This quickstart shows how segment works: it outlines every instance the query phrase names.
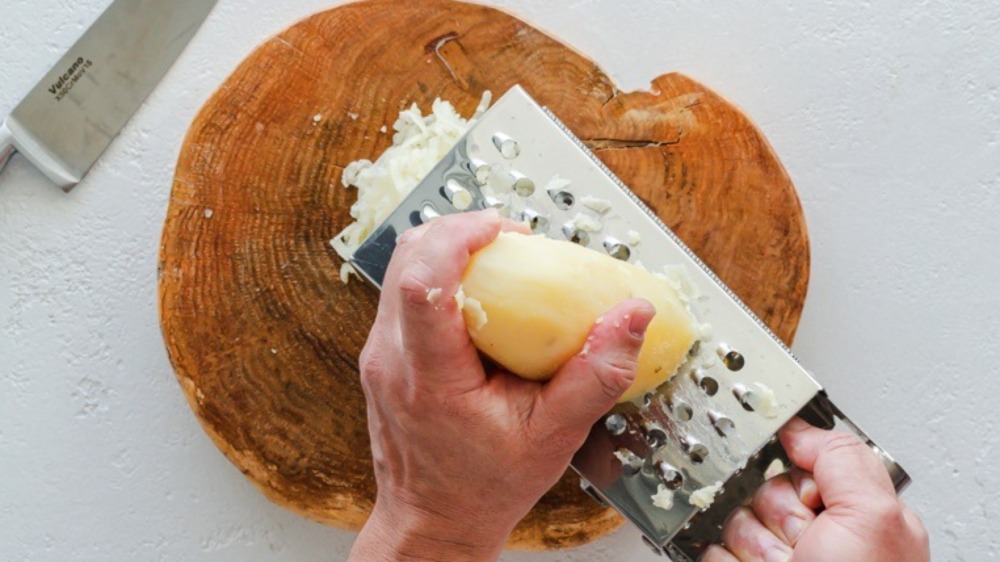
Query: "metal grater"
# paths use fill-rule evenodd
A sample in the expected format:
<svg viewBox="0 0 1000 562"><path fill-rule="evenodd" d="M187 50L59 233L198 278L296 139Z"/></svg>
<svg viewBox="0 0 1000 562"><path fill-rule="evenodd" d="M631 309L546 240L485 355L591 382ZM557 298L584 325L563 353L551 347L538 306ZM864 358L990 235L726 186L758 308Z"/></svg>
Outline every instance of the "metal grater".
<svg viewBox="0 0 1000 562"><path fill-rule="evenodd" d="M581 477L581 487L599 501L614 507L641 530L646 545L676 561L696 560L710 543L720 541L722 523L731 510L748 502L769 471L788 467L788 460L775 436L780 428L797 413L818 426L831 428L839 422L867 442L884 462L898 492L910 482L908 474L831 403L820 384L799 364L789 350L699 259L548 110L538 105L521 87L515 86L490 108L446 156L353 255L348 255L338 235L333 247L363 276L379 288L400 232L444 214L494 207L507 217L527 222L535 233L571 241L656 271L681 265L700 296L689 302L696 318L712 327L692 349L687 361L672 379L634 402L619 405L595 426L571 464ZM669 510L654 505L653 496L662 489L674 498ZM704 509L692 505L692 493L710 498L712 504ZM594 198L610 206L603 213ZM767 400L768 389L776 400Z"/></svg>

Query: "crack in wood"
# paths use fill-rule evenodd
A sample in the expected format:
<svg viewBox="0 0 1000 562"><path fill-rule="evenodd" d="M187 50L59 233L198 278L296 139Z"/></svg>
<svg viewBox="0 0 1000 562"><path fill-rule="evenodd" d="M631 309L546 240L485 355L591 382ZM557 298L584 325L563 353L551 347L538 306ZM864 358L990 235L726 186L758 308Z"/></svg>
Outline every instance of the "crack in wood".
<svg viewBox="0 0 1000 562"><path fill-rule="evenodd" d="M459 40L460 36L457 32L451 31L430 41L425 47L425 51L430 53L431 51L448 72L454 82L463 90L468 90L469 84L467 80L459 76L451 62L446 57L442 50L448 43L453 41L457 47L459 52L465 63L469 63Z"/></svg>
<svg viewBox="0 0 1000 562"><path fill-rule="evenodd" d="M608 150L638 148L651 148L675 145L679 143L681 139L666 141L659 141L648 139L640 139L632 140L608 138L597 138L593 139L582 139L583 143L592 150Z"/></svg>

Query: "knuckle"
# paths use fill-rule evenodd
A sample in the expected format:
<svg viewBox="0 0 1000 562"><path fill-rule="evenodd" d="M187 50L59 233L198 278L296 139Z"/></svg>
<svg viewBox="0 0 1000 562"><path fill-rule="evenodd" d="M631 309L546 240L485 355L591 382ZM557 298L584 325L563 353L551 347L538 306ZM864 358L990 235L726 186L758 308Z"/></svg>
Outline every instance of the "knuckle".
<svg viewBox="0 0 1000 562"><path fill-rule="evenodd" d="M591 370L605 394L610 398L616 399L630 387L634 379L637 362L633 359L619 357L602 357L591 362Z"/></svg>
<svg viewBox="0 0 1000 562"><path fill-rule="evenodd" d="M427 235L432 238L445 237L450 238L452 234L456 233L458 229L456 223L458 219L459 215L446 215L430 222L427 226Z"/></svg>
<svg viewBox="0 0 1000 562"><path fill-rule="evenodd" d="M897 528L901 528L906 525L900 503L894 498L888 498L871 499L871 514L878 520L889 526Z"/></svg>
<svg viewBox="0 0 1000 562"><path fill-rule="evenodd" d="M546 455L555 452L575 452L582 444L583 440L581 433L578 429L561 428L546 432L539 440L541 446L539 450L547 451Z"/></svg>
<svg viewBox="0 0 1000 562"><path fill-rule="evenodd" d="M631 379L619 371L609 371L596 376L597 381L602 392L608 399L616 400L627 390L631 383Z"/></svg>
<svg viewBox="0 0 1000 562"><path fill-rule="evenodd" d="M429 225L426 224L411 228L405 231L397 237L396 244L397 248L410 245L420 238L427 230Z"/></svg>
<svg viewBox="0 0 1000 562"><path fill-rule="evenodd" d="M827 437L824 449L826 453L836 453L862 454L867 450L867 446L855 436L844 432L835 431L830 433Z"/></svg>
<svg viewBox="0 0 1000 562"><path fill-rule="evenodd" d="M369 338L366 342L361 351L358 358L359 370L364 371L367 365L369 365L375 360L375 347L372 342L372 338Z"/></svg>
<svg viewBox="0 0 1000 562"><path fill-rule="evenodd" d="M378 388L381 373L385 370L384 354L380 352L378 346L373 343L372 339L369 339L359 355L358 367L359 371L361 385L366 394Z"/></svg>
<svg viewBox="0 0 1000 562"><path fill-rule="evenodd" d="M406 304L420 306L429 304L427 300L427 295L430 288L424 280L417 267L408 267L403 272L398 285L398 291Z"/></svg>

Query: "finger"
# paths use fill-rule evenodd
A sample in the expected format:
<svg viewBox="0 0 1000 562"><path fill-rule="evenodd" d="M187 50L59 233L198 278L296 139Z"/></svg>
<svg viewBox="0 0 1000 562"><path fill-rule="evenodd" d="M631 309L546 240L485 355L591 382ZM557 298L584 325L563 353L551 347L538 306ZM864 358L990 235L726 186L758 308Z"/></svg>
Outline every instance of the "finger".
<svg viewBox="0 0 1000 562"><path fill-rule="evenodd" d="M699 558L699 562L741 562L727 550L719 545L710 545L703 555Z"/></svg>
<svg viewBox="0 0 1000 562"><path fill-rule="evenodd" d="M468 246L474 246L477 250L492 241L504 223L495 209L488 209L483 211L453 214L438 218L405 231L397 237L395 249L388 265L383 284L383 292L386 286L395 285L414 259L431 259L426 265L431 266L446 262L448 258L461 257L462 249L468 251ZM448 271L462 273L469 258L465 257L465 263L449 265ZM443 249L448 250L445 256L435 256L434 252ZM428 243L425 238L428 233L433 233Z"/></svg>
<svg viewBox="0 0 1000 562"><path fill-rule="evenodd" d="M634 381L638 355L644 340L645 332L655 313L653 306L645 300L631 299L619 304L604 315L605 321L593 326L583 350L568 361L543 389L536 408L540 423L559 429L578 429L585 431L613 406Z"/></svg>
<svg viewBox="0 0 1000 562"><path fill-rule="evenodd" d="M410 245L418 241L429 228L431 223L429 222L407 229L396 238L396 245L397 249L402 246Z"/></svg>
<svg viewBox="0 0 1000 562"><path fill-rule="evenodd" d="M855 436L847 433L816 428L797 418L793 418L779 433L782 444L794 464L804 470L812 472L822 502L828 509L839 506L848 507L873 507L873 503L885 500L897 501L894 487L884 466L872 450Z"/></svg>
<svg viewBox="0 0 1000 562"><path fill-rule="evenodd" d="M822 507L822 502L819 495L816 483L811 474L797 467L792 467L788 474L801 502L812 511Z"/></svg>
<svg viewBox="0 0 1000 562"><path fill-rule="evenodd" d="M433 221L431 221L406 230L396 238L396 252L404 252L400 257L408 256L414 244L419 241L430 228ZM524 223L518 222L505 218L501 219L501 232L513 232L530 235L532 230Z"/></svg>
<svg viewBox="0 0 1000 562"><path fill-rule="evenodd" d="M756 517L750 508L742 507L734 511L727 520L723 527L722 537L725 547L731 552L742 562L788 562L792 552L791 548L764 526Z"/></svg>
<svg viewBox="0 0 1000 562"><path fill-rule="evenodd" d="M925 552L929 552L929 535L921 519L914 510L901 501L904 520L910 531L911 535L920 546L920 551Z"/></svg>
<svg viewBox="0 0 1000 562"><path fill-rule="evenodd" d="M790 546L795 546L805 529L816 517L812 511L803 504L788 475L781 475L767 481L758 489L753 498L751 507L758 520L774 534Z"/></svg>
<svg viewBox="0 0 1000 562"><path fill-rule="evenodd" d="M450 215L436 219L420 231L404 240L403 247L390 261L383 292L390 300L388 315L398 317L401 342L416 372L431 376L439 383L455 382L465 385L481 384L484 378L477 354L470 341L462 314L453 298L459 288L462 276L472 254L494 240L500 231L502 223L496 211L492 210ZM469 380L469 369L472 365L480 375L476 380Z"/></svg>
<svg viewBox="0 0 1000 562"><path fill-rule="evenodd" d="M514 232L528 235L532 234L531 228L526 224L522 222L519 222L508 219L503 219L501 228L503 232Z"/></svg>

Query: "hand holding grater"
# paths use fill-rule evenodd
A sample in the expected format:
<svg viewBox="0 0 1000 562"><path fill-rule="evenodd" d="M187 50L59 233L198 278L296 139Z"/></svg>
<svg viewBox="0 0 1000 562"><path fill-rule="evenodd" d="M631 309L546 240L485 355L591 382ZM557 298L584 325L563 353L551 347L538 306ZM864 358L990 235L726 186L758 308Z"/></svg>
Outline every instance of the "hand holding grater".
<svg viewBox="0 0 1000 562"><path fill-rule="evenodd" d="M747 503L768 473L791 466L775 435L796 414L825 429L841 424L865 441L882 459L898 492L911 481L905 471L834 406L822 388L766 326L718 278L548 110L538 105L521 87L514 87L490 108L433 170L352 255L337 236L333 247L365 278L380 288L399 234L440 215L495 207L506 217L528 223L534 233L573 242L655 271L682 266L692 296L690 307L700 322L710 325L673 378L635 401L619 404L596 425L571 464L581 477L581 487L599 501L614 507L641 530L645 544L677 561L696 560L708 545L720 540L722 522L733 509Z"/></svg>

